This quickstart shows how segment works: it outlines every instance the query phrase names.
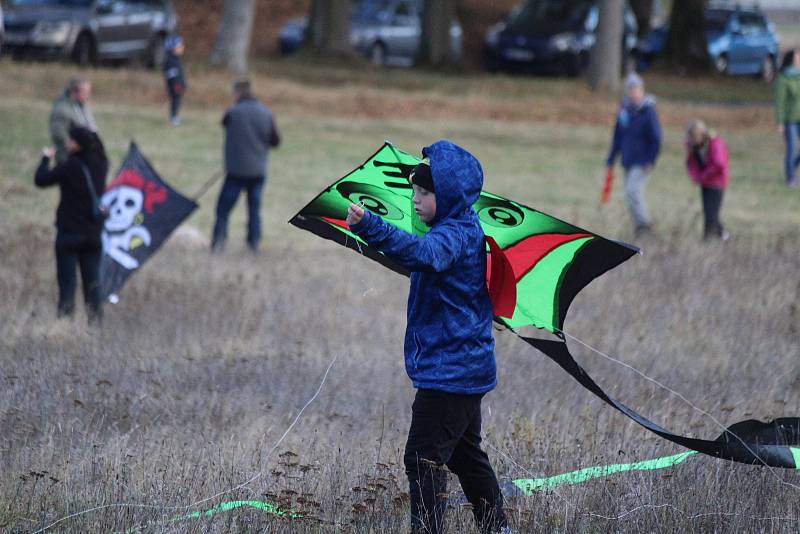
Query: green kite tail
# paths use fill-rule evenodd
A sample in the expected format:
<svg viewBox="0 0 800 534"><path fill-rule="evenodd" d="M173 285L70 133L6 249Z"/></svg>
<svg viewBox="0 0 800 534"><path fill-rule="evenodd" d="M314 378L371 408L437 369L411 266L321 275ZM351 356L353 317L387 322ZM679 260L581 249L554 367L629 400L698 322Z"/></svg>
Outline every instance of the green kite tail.
<svg viewBox="0 0 800 534"><path fill-rule="evenodd" d="M617 473L631 471L644 471L668 468L681 463L691 456L699 453L695 451L687 451L679 454L630 463L613 464L602 466L595 466L548 477L527 479L516 479L511 482L526 496L530 496L537 492L552 489L559 486L579 484L595 478L605 477Z"/></svg>
<svg viewBox="0 0 800 534"><path fill-rule="evenodd" d="M244 507L251 507L279 517L284 517L292 519L303 518L302 514L289 510L284 510L276 505L268 502L255 500L248 500L246 501L234 501L224 502L217 505L206 511L198 511L187 514L174 517L170 522L174 522L191 519L198 519L202 517L211 517L218 514L231 511L237 508Z"/></svg>

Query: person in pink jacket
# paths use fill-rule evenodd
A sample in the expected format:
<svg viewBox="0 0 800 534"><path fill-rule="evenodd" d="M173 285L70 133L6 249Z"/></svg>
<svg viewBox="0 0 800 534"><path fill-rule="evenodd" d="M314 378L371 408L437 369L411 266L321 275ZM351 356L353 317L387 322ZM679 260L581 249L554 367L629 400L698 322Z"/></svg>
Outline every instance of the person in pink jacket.
<svg viewBox="0 0 800 534"><path fill-rule="evenodd" d="M709 129L703 121L695 120L688 126L686 143L687 151L686 161L688 176L701 187L701 191L704 214L704 239L716 238L726 241L731 237L720 222L720 213L724 192L729 182L729 171L728 150L724 140L713 131Z"/></svg>

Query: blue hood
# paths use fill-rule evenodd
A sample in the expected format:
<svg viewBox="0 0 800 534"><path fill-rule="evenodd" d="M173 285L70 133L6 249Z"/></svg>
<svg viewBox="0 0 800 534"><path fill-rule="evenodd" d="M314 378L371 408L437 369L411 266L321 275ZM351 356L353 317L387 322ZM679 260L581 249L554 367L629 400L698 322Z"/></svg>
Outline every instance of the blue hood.
<svg viewBox="0 0 800 534"><path fill-rule="evenodd" d="M478 160L471 154L462 148L447 140L440 140L426 147L422 151L423 156L430 159L431 173L434 184L436 199L436 215L429 225L432 226L445 219L462 217L472 210L472 206L478 199L483 186L483 170Z"/></svg>

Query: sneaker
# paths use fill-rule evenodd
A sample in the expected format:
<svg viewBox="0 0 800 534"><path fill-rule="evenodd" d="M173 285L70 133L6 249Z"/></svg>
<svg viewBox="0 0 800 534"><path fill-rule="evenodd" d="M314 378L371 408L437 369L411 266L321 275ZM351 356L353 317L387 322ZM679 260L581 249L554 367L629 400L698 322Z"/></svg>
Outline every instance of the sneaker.
<svg viewBox="0 0 800 534"><path fill-rule="evenodd" d="M800 187L800 181L797 180L799 179L794 179L787 182L787 186L790 188L798 188L799 185Z"/></svg>
<svg viewBox="0 0 800 534"><path fill-rule="evenodd" d="M731 237L729 232L726 230L722 230L722 231L719 237L722 242L727 242L730 238Z"/></svg>
<svg viewBox="0 0 800 534"><path fill-rule="evenodd" d="M181 123L181 119L179 116L175 116L170 119L170 123L174 126L179 126Z"/></svg>

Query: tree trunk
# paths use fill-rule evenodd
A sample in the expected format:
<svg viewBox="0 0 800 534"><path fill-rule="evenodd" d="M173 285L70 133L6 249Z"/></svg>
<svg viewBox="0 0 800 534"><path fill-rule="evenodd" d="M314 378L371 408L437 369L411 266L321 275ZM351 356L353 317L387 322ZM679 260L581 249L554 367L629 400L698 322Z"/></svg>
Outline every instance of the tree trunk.
<svg viewBox="0 0 800 534"><path fill-rule="evenodd" d="M596 42L591 52L589 74L589 84L592 90L598 90L619 91L621 84L622 61L623 19L624 0L601 0L600 4L598 29Z"/></svg>
<svg viewBox="0 0 800 534"><path fill-rule="evenodd" d="M682 73L703 71L707 71L710 65L705 34L705 18L706 0L674 0L670 18L670 25L665 54L667 62L672 69Z"/></svg>
<svg viewBox="0 0 800 534"><path fill-rule="evenodd" d="M637 33L638 37L641 37L652 31L651 22L653 15L653 6L654 0L629 0L629 4L635 16L637 24Z"/></svg>
<svg viewBox="0 0 800 534"><path fill-rule="evenodd" d="M349 22L352 6L351 0L312 0L309 17L309 42L315 51L322 55L347 56L352 54L352 49L349 40Z"/></svg>
<svg viewBox="0 0 800 534"><path fill-rule="evenodd" d="M238 74L244 74L247 70L247 64L253 24L255 13L255 0L224 0L222 19L219 27L217 39L211 55L211 64L224 64L232 71Z"/></svg>
<svg viewBox="0 0 800 534"><path fill-rule="evenodd" d="M454 68L457 64L458 60L451 44L450 30L452 22L456 18L457 6L457 0L425 0L421 20L421 38L416 60L418 65L439 68Z"/></svg>

